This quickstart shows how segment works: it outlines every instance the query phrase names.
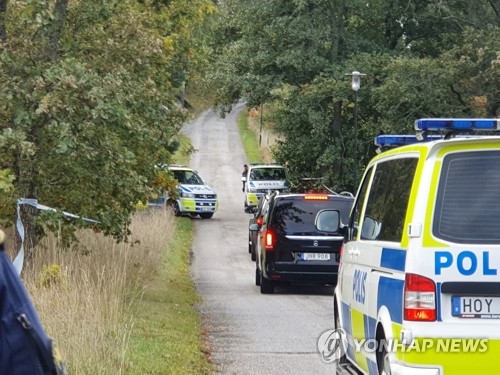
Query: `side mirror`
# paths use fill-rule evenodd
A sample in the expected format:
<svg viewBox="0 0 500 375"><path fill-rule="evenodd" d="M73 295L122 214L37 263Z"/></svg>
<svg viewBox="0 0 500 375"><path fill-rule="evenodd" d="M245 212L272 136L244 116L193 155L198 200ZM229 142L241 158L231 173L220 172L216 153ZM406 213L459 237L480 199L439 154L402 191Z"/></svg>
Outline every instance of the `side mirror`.
<svg viewBox="0 0 500 375"><path fill-rule="evenodd" d="M337 210L322 210L317 214L315 222L315 227L320 231L332 233L336 233L339 232L340 226L340 212Z"/></svg>
<svg viewBox="0 0 500 375"><path fill-rule="evenodd" d="M259 225L255 223L249 225L249 230L253 232L256 231L260 230L259 229Z"/></svg>
<svg viewBox="0 0 500 375"><path fill-rule="evenodd" d="M371 240L376 240L380 234L382 223L368 216L366 216L363 221L361 232L361 238Z"/></svg>
<svg viewBox="0 0 500 375"><path fill-rule="evenodd" d="M245 177L241 177L241 181L244 182L248 181L247 180L247 178Z"/></svg>

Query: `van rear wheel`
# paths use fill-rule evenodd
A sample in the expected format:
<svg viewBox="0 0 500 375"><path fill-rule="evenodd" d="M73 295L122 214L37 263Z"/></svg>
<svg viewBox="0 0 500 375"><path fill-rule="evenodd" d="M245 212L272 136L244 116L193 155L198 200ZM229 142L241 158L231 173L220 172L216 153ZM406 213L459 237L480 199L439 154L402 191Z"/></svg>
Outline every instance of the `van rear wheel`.
<svg viewBox="0 0 500 375"><path fill-rule="evenodd" d="M260 272L260 290L262 294L273 294L274 292L274 281L270 280L266 278L262 275L262 272Z"/></svg>
<svg viewBox="0 0 500 375"><path fill-rule="evenodd" d="M383 336L378 338L378 348L376 356L377 360L377 365L379 372L380 375L391 375L391 370L390 365L389 354L387 350L385 337Z"/></svg>
<svg viewBox="0 0 500 375"><path fill-rule="evenodd" d="M255 278L255 282L256 286L260 286L261 284L261 278L260 271L258 267L256 267Z"/></svg>

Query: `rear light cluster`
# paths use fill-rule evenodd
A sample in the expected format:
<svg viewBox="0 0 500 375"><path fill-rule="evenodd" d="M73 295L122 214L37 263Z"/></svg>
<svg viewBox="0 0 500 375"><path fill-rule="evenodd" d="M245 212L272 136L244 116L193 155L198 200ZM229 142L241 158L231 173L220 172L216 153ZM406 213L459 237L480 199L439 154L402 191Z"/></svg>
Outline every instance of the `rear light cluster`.
<svg viewBox="0 0 500 375"><path fill-rule="evenodd" d="M404 319L411 321L435 321L437 316L436 309L436 286L433 280L426 277L414 274L406 274L404 292Z"/></svg>
<svg viewBox="0 0 500 375"><path fill-rule="evenodd" d="M266 250L274 250L275 239L275 235L270 229L266 230L264 240Z"/></svg>

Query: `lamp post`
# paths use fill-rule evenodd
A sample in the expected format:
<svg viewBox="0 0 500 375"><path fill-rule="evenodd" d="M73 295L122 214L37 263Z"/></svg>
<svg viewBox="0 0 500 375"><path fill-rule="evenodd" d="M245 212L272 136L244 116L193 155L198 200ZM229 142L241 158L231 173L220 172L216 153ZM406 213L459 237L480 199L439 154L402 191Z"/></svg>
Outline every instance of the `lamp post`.
<svg viewBox="0 0 500 375"><path fill-rule="evenodd" d="M365 76L366 74L361 73L358 71L353 71L350 75L352 80L351 82L351 86L355 93L354 112L355 143L355 157L354 161L355 175L354 173L355 179L355 186L358 182L358 126L357 122L358 112L358 107L357 103L358 99L358 91L361 85L361 76Z"/></svg>

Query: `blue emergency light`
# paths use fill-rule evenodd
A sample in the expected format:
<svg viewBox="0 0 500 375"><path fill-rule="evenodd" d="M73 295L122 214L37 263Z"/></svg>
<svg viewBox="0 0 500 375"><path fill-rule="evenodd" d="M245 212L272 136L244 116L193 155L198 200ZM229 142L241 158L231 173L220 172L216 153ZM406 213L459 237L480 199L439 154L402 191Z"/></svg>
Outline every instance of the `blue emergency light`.
<svg viewBox="0 0 500 375"><path fill-rule="evenodd" d="M425 119L420 119L415 121L415 129L419 131L453 131L451 130L460 131L468 130L475 131L500 131L500 119L470 119L436 118L427 118Z"/></svg>
<svg viewBox="0 0 500 375"><path fill-rule="evenodd" d="M422 140L417 138L417 136L413 135L380 135L375 138L374 142L376 146L381 147L394 147L412 144L422 142ZM440 135L428 135L425 137L425 141L431 141L440 139L444 138Z"/></svg>

